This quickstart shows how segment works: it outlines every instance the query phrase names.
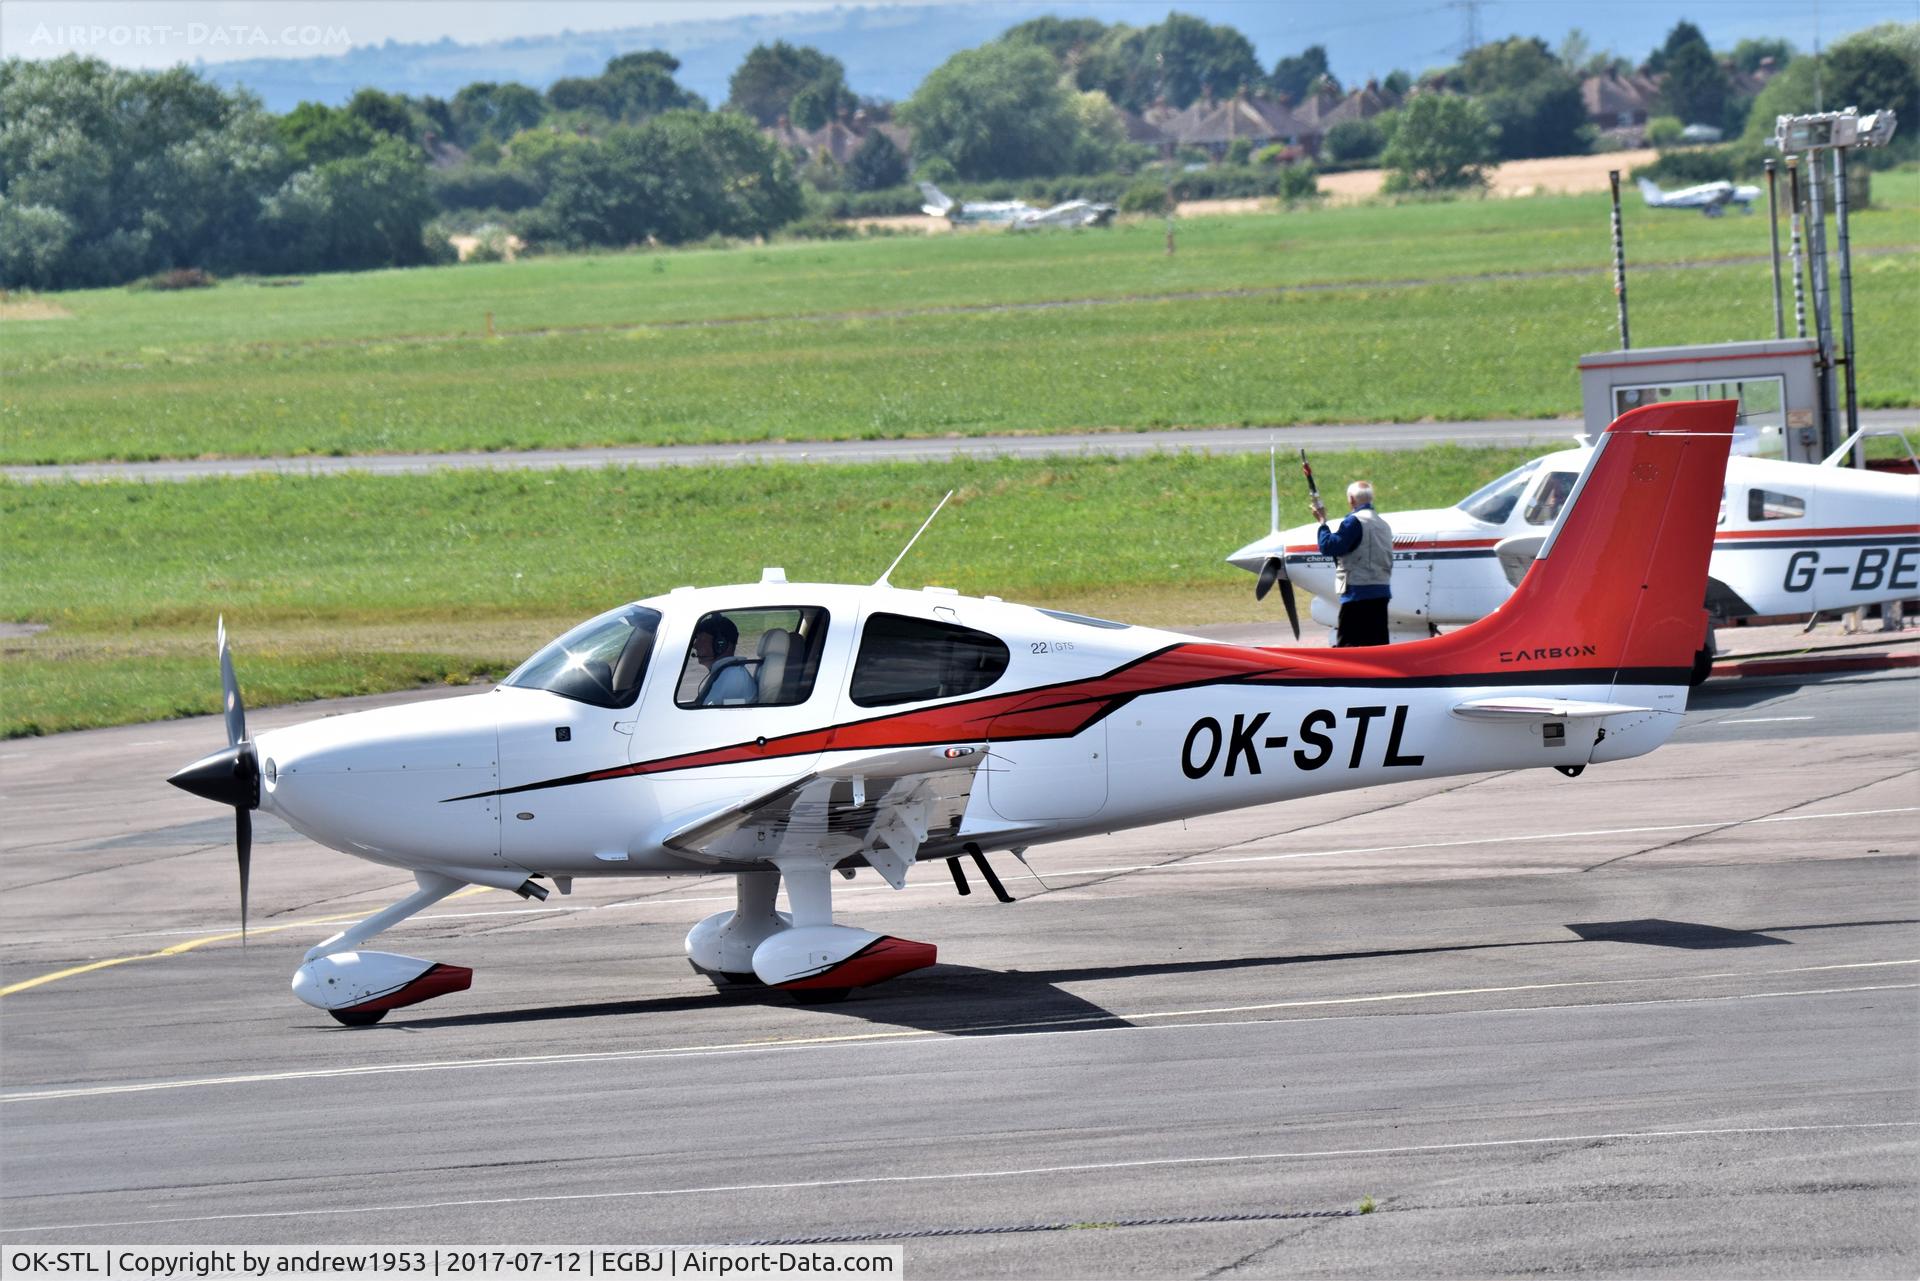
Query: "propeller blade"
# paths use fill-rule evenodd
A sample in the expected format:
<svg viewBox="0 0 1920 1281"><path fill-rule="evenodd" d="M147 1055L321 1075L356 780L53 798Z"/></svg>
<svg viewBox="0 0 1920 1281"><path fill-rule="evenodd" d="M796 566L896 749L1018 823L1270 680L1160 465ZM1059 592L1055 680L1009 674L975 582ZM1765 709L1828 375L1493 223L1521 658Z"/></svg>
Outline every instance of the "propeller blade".
<svg viewBox="0 0 1920 1281"><path fill-rule="evenodd" d="M245 712L235 674L222 616L219 622L217 636L220 671L223 690L223 711L229 748L246 740Z"/></svg>
<svg viewBox="0 0 1920 1281"><path fill-rule="evenodd" d="M1301 634L1293 584L1289 578L1282 577L1279 582L1281 597L1295 640L1301 639Z"/></svg>
<svg viewBox="0 0 1920 1281"><path fill-rule="evenodd" d="M1256 601L1264 600L1277 581L1286 581L1283 561L1275 557L1271 557L1264 561L1258 573L1255 586Z"/></svg>
<svg viewBox="0 0 1920 1281"><path fill-rule="evenodd" d="M236 841L239 881L241 918L241 932L244 946L247 934L252 828L250 811L244 808L236 808Z"/></svg>
<svg viewBox="0 0 1920 1281"><path fill-rule="evenodd" d="M1270 441L1270 532L1278 533L1280 529L1280 504L1277 479L1277 449Z"/></svg>

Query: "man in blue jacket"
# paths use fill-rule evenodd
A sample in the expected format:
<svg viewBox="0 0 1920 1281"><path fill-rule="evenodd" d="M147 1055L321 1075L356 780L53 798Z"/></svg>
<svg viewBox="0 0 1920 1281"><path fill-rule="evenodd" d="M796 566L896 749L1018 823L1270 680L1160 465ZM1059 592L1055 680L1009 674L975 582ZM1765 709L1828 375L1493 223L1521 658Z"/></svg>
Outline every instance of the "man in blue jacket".
<svg viewBox="0 0 1920 1281"><path fill-rule="evenodd" d="M1392 532L1386 521L1373 510L1373 490L1370 482L1362 480L1348 485L1347 494L1351 510L1337 529L1328 529L1325 509L1316 497L1312 505L1313 518L1320 523L1317 538L1320 553L1336 558L1336 586L1341 604L1334 644L1340 648L1389 644L1388 607L1391 596L1392 558Z"/></svg>

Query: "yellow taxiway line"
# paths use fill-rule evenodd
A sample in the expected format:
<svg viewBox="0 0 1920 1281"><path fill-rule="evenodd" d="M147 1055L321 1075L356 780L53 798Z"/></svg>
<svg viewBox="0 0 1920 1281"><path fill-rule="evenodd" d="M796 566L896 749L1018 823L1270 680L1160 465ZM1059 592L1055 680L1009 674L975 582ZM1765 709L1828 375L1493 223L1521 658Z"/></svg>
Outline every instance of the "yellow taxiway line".
<svg viewBox="0 0 1920 1281"><path fill-rule="evenodd" d="M63 979L134 962L164 958L192 951L207 945L242 938L242 931L234 930L186 940L152 952L108 958L36 976L0 988L0 999ZM246 937L298 928L352 922L360 919L364 914L352 914L297 920L251 928ZM471 886L449 896L449 900L489 891L491 887Z"/></svg>

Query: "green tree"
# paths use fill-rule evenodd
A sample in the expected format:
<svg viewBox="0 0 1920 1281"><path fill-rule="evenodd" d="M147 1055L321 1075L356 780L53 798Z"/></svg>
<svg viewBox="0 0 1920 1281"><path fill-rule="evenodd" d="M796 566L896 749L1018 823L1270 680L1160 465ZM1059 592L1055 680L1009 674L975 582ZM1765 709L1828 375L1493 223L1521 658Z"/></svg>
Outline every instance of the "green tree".
<svg viewBox="0 0 1920 1281"><path fill-rule="evenodd" d="M1171 12L1163 22L1147 28L1112 25L1081 50L1074 66L1074 81L1081 90L1100 90L1114 103L1137 113L1163 97L1174 107L1186 107L1205 91L1222 97L1261 84L1264 78L1250 42L1235 27L1211 24L1188 15Z"/></svg>
<svg viewBox="0 0 1920 1281"><path fill-rule="evenodd" d="M901 106L898 116L914 130L916 157L945 159L959 176L970 179L1017 178L1058 174L1067 170L1077 144L1075 121L1052 59L1036 47L995 43L957 53L927 75L911 99Z"/></svg>
<svg viewBox="0 0 1920 1281"><path fill-rule="evenodd" d="M70 56L44 61L0 61L0 265L0 285L30 284L51 288L114 284L173 267L243 265L253 245L260 199L278 184L290 166L271 119L248 94L225 92L183 66L159 72L116 69L100 60Z"/></svg>
<svg viewBox="0 0 1920 1281"><path fill-rule="evenodd" d="M1444 191L1480 187L1486 182L1486 169L1494 159L1492 125L1483 109L1475 101L1457 95L1429 92L1409 98L1382 159L1389 172L1387 190Z"/></svg>
<svg viewBox="0 0 1920 1281"><path fill-rule="evenodd" d="M1338 122L1329 129L1323 140L1321 150L1327 160L1344 163L1354 163L1374 159L1381 153L1387 143L1384 132L1375 119L1352 119Z"/></svg>
<svg viewBox="0 0 1920 1281"><path fill-rule="evenodd" d="M560 152L551 191L527 224L533 238L568 245L627 245L653 239L677 244L713 235L762 236L798 216L805 209L800 187L785 156L742 115L684 110L665 112L639 125L610 128L603 138Z"/></svg>
<svg viewBox="0 0 1920 1281"><path fill-rule="evenodd" d="M437 210L417 151L397 138L387 137L366 154L333 160L295 174L264 203L265 256L280 270L360 269L421 263L427 257L423 229Z"/></svg>
<svg viewBox="0 0 1920 1281"><path fill-rule="evenodd" d="M1773 58L1776 69L1783 69L1795 56L1794 46L1787 40L1779 38L1743 38L1735 44L1731 54L1732 63L1738 70L1749 73L1756 71L1765 59Z"/></svg>
<svg viewBox="0 0 1920 1281"><path fill-rule="evenodd" d="M1649 55L1645 67L1650 73L1658 74L1667 70L1671 59L1681 48L1693 45L1711 51L1704 36L1699 27L1682 18L1670 31L1664 42Z"/></svg>
<svg viewBox="0 0 1920 1281"><path fill-rule="evenodd" d="M555 110L587 112L613 122L632 122L673 109L704 109L704 100L681 87L673 78L681 63L665 51L647 50L613 58L599 77L576 77L557 80L547 91L547 101Z"/></svg>
<svg viewBox="0 0 1920 1281"><path fill-rule="evenodd" d="M1826 75L1832 105L1841 109L1854 105L1863 113L1892 108L1903 127L1920 127L1920 74L1916 73L1916 63L1891 43L1854 41L1837 44L1827 57Z"/></svg>
<svg viewBox="0 0 1920 1281"><path fill-rule="evenodd" d="M1331 74L1324 46L1316 44L1308 47L1299 54L1279 59L1270 78L1270 83L1275 92L1285 95L1291 102L1299 103L1307 97L1312 85L1320 78Z"/></svg>
<svg viewBox="0 0 1920 1281"><path fill-rule="evenodd" d="M1048 15L1026 21L1008 29L999 38L1003 43L1033 45L1044 50L1064 67L1076 61L1099 41L1108 29L1106 24L1094 18L1064 18Z"/></svg>
<svg viewBox="0 0 1920 1281"><path fill-rule="evenodd" d="M302 168L366 154L380 142L383 135L368 124L364 118L347 110L312 102L302 102L286 115L278 118L276 126L289 159L295 167Z"/></svg>
<svg viewBox="0 0 1920 1281"><path fill-rule="evenodd" d="M851 109L857 102L845 83L844 64L814 48L777 41L754 46L729 80L728 106L764 125L771 125L784 113L802 128L815 128L845 109ZM802 124L795 110L795 97L807 91L807 101L801 105L811 122Z"/></svg>
<svg viewBox="0 0 1920 1281"><path fill-rule="evenodd" d="M1248 39L1234 27L1211 24L1190 15L1170 13L1162 23L1147 29L1144 53L1162 73L1162 91L1175 105L1186 106L1207 91L1223 98L1257 86L1264 80L1262 69Z"/></svg>
<svg viewBox="0 0 1920 1281"><path fill-rule="evenodd" d="M1661 101L1667 112L1690 124L1703 123L1720 126L1727 113L1730 85L1725 71L1703 41L1681 44L1670 52L1665 60L1665 77L1661 89Z"/></svg>
<svg viewBox="0 0 1920 1281"><path fill-rule="evenodd" d="M873 130L850 157L847 169L847 178L854 190L873 191L900 185L906 181L908 170L906 159L892 141L881 131Z"/></svg>
<svg viewBox="0 0 1920 1281"><path fill-rule="evenodd" d="M470 147L484 138L502 142L540 123L548 110L541 95L526 86L514 83L475 82L462 87L455 95L450 105L450 113L455 129L455 138L461 145Z"/></svg>
<svg viewBox="0 0 1920 1281"><path fill-rule="evenodd" d="M842 82L822 79L804 85L797 91L788 105L787 113L795 127L809 130L818 129L843 114L851 112L859 102Z"/></svg>
<svg viewBox="0 0 1920 1281"><path fill-rule="evenodd" d="M354 95L345 110L351 115L363 122L375 133L393 136L411 142L417 140L414 118L405 98L370 88L363 88Z"/></svg>
<svg viewBox="0 0 1920 1281"><path fill-rule="evenodd" d="M1404 97L1413 85L1411 74L1401 69L1394 69L1382 82L1382 87L1385 91L1398 97Z"/></svg>
<svg viewBox="0 0 1920 1281"><path fill-rule="evenodd" d="M1458 85L1477 99L1496 129L1498 155L1505 159L1582 153L1587 149L1586 114L1578 80L1540 39L1517 36L1479 46L1464 57L1453 75Z"/></svg>

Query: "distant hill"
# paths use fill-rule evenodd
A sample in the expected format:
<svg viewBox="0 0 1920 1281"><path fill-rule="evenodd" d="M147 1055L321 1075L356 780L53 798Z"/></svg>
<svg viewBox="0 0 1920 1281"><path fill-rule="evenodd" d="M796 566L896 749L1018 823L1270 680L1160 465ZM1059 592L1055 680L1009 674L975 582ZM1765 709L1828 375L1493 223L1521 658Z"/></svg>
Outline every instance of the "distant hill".
<svg viewBox="0 0 1920 1281"><path fill-rule="evenodd" d="M988 3L849 7L557 34L484 43L379 44L356 47L344 55L296 59L257 59L204 63L199 70L221 86L251 88L275 111L286 111L304 99L340 104L361 86L446 97L474 80L517 81L542 89L560 77L597 74L612 56L642 48L663 48L683 61L678 80L716 105L726 97L728 78L754 44L780 39L817 46L846 64L848 84L859 94L895 99L909 97L925 74L956 51L982 43L1015 24L1048 12L1150 25L1172 8L1242 30L1266 66L1314 42L1326 45L1334 74L1351 86L1399 67L1415 73L1454 61L1465 37L1457 13L1444 5L1408 19L1406 0L1346 0L1332 19L1315 6L1210 0L1149 6L1122 0L1045 3L1040 0L998 0ZM1677 13L1662 5L1593 6L1589 0L1534 0L1526 5L1488 5L1480 18L1482 38L1495 40L1515 31L1541 37L1554 46L1576 25L1584 30L1593 47L1639 59L1663 40ZM1790 13L1760 5L1720 8L1697 17L1711 43L1723 49L1748 36L1783 36L1806 50L1814 44L1812 9ZM1846 9L1847 30L1912 16L1907 0L1867 0ZM1828 44L1845 33L1829 21Z"/></svg>

